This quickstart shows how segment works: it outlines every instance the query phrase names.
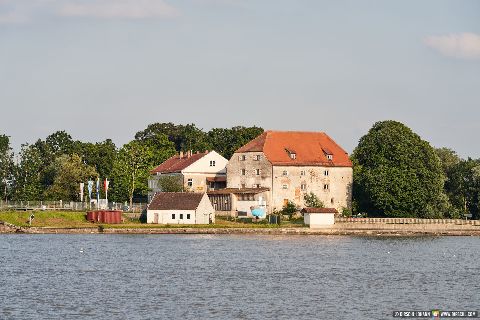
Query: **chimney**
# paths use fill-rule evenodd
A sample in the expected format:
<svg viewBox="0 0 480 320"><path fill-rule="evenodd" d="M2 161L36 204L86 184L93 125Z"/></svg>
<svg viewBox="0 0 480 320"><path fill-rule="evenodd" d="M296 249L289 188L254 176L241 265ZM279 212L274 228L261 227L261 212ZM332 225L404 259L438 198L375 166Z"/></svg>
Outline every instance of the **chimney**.
<svg viewBox="0 0 480 320"><path fill-rule="evenodd" d="M205 153L208 154L209 152L209 150L205 150Z"/></svg>
<svg viewBox="0 0 480 320"><path fill-rule="evenodd" d="M199 151L196 151L196 154L199 154Z"/></svg>
<svg viewBox="0 0 480 320"><path fill-rule="evenodd" d="M180 151L179 153L179 157L182 158L183 158L183 151Z"/></svg>
<svg viewBox="0 0 480 320"><path fill-rule="evenodd" d="M187 152L187 158L190 158L191 154L191 152L193 151L189 150Z"/></svg>

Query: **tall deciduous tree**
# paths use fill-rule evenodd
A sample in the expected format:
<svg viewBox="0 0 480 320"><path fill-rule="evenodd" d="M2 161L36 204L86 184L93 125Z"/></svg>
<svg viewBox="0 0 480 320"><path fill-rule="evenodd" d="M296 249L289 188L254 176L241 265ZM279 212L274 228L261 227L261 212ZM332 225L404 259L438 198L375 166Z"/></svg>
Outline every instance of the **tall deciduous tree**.
<svg viewBox="0 0 480 320"><path fill-rule="evenodd" d="M132 205L134 195L146 195L148 188L147 182L149 175L149 171L153 168L154 164L153 154L151 148L137 140L134 140L125 145L120 149L113 166L113 180L112 200L121 201L128 198L130 202L130 208Z"/></svg>
<svg viewBox="0 0 480 320"><path fill-rule="evenodd" d="M262 133L264 130L258 127L249 127L237 126L230 129L218 128L211 129L208 133L208 138L209 144L213 150L215 150L224 156L225 158L230 159L234 152L239 148Z"/></svg>
<svg viewBox="0 0 480 320"><path fill-rule="evenodd" d="M14 198L17 200L43 200L43 193L44 189L42 183L42 173L44 169L44 164L41 151L37 145L33 145L23 144L19 155L21 160L16 166L14 172Z"/></svg>
<svg viewBox="0 0 480 320"><path fill-rule="evenodd" d="M0 137L0 188L3 194L3 199L6 200L8 199L9 189L9 185L11 184L13 176L13 154L10 145L10 141L8 136L2 134Z"/></svg>
<svg viewBox="0 0 480 320"><path fill-rule="evenodd" d="M79 188L79 183L84 182L90 179L95 179L98 175L98 174L94 167L83 163L81 158L77 154L69 155L64 154L56 158L56 159L52 165L54 174L54 181L52 185L48 187L45 194L47 199L53 200L76 201L80 201Z"/></svg>
<svg viewBox="0 0 480 320"><path fill-rule="evenodd" d="M374 124L367 134L361 138L357 147L353 152L354 170L354 197L359 209L374 215L393 217L419 217L426 218L443 217L449 210L448 198L443 191L445 176L442 169L440 160L431 146L403 124L395 121L382 121Z"/></svg>

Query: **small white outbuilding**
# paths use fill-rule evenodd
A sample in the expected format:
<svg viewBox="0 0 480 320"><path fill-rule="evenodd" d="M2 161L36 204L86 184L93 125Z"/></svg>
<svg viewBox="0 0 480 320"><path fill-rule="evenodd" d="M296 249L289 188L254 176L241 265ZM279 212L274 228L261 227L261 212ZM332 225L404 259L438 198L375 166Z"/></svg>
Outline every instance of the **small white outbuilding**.
<svg viewBox="0 0 480 320"><path fill-rule="evenodd" d="M215 223L215 211L206 193L169 192L158 192L153 197L147 208L147 223L160 224L206 224Z"/></svg>
<svg viewBox="0 0 480 320"><path fill-rule="evenodd" d="M334 225L335 221L334 216L339 212L334 208L305 208L301 211L304 216L304 221L305 225L309 225L311 229L312 228L327 228Z"/></svg>

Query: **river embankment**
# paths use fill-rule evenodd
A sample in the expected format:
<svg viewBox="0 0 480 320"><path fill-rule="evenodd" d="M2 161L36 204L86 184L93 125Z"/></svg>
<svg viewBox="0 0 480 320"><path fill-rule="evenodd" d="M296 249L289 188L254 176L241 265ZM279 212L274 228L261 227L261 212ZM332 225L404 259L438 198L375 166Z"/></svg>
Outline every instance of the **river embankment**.
<svg viewBox="0 0 480 320"><path fill-rule="evenodd" d="M0 233L52 234L223 234L288 235L343 235L366 236L480 236L480 226L476 225L440 224L395 224L373 223L368 224L350 223L339 223L329 227L323 228L294 227L250 228L194 227L131 227L124 228L101 226L75 228L53 227L21 227L6 223L0 223Z"/></svg>

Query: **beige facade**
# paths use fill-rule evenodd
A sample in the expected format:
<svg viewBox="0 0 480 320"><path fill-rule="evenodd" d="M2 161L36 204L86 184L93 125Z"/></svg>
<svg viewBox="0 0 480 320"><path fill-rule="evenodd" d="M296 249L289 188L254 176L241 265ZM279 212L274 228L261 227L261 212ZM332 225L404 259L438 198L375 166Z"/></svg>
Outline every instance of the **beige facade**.
<svg viewBox="0 0 480 320"><path fill-rule="evenodd" d="M352 167L317 166L275 166L270 163L263 152L247 152L243 153L235 153L227 164L227 188L241 188L264 187L271 189L269 197L270 202L267 206L268 212L275 210L281 210L287 200L295 202L300 207L305 207L304 198L305 194L312 192L328 207L336 208L339 212L344 207L351 208L353 174Z"/></svg>

